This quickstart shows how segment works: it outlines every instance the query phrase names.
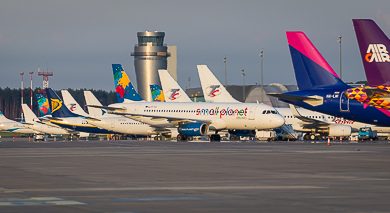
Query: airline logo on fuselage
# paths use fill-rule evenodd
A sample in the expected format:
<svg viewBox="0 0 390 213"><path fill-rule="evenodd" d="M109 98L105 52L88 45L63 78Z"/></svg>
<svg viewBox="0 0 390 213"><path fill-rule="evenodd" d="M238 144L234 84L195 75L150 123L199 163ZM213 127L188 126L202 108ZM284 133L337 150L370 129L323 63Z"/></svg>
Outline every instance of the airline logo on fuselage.
<svg viewBox="0 0 390 213"><path fill-rule="evenodd" d="M219 115L220 119L221 118L225 116L233 116L242 117L246 117L248 113L248 109L247 107L244 109L233 109L229 107L220 109L220 107L215 107L217 108L209 108L211 109L205 108L198 108L196 111L196 115Z"/></svg>
<svg viewBox="0 0 390 213"><path fill-rule="evenodd" d="M180 92L179 94L180 89L171 89L171 95L169 97L170 100L175 100L180 97Z"/></svg>
<svg viewBox="0 0 390 213"><path fill-rule="evenodd" d="M389 54L385 45L381 44L369 44L364 58L366 62L370 62L368 63L375 62L390 62L390 58Z"/></svg>
<svg viewBox="0 0 390 213"><path fill-rule="evenodd" d="M210 97L214 97L220 94L221 92L220 88L219 90L220 86L221 85L212 85L208 87L207 90L207 95Z"/></svg>

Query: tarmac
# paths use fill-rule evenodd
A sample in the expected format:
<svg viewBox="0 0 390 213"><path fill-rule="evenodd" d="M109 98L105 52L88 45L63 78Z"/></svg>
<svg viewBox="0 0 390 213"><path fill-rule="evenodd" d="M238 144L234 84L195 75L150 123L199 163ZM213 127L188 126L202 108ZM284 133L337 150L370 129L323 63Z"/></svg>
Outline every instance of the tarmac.
<svg viewBox="0 0 390 213"><path fill-rule="evenodd" d="M328 146L324 143L316 144L297 142L278 142L266 143L244 142L223 142L219 143L199 142L179 142L123 141L108 142L104 141L52 142L31 143L20 141L11 142L1 139L0 146L0 212L103 212L126 213L161 212L349 212L390 212L390 144L386 142L335 144Z"/></svg>

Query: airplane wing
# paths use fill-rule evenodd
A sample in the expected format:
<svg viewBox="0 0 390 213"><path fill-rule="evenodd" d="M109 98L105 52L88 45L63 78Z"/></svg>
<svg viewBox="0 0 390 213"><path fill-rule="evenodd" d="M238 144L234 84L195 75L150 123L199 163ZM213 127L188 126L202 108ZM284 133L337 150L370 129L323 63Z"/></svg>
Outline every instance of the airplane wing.
<svg viewBox="0 0 390 213"><path fill-rule="evenodd" d="M134 114L127 112L116 112L110 111L107 113L113 114L122 115L138 121L142 122L146 121L142 118L150 118L153 122L153 120L156 121L165 119L169 122L177 125L181 123L198 122L208 123L209 125L210 121L208 120L190 119L183 119L174 117L155 115L146 115Z"/></svg>
<svg viewBox="0 0 390 213"><path fill-rule="evenodd" d="M95 105L87 105L85 106L90 107L104 109L112 111L126 111L126 108L114 107L103 106Z"/></svg>
<svg viewBox="0 0 390 213"><path fill-rule="evenodd" d="M292 112L293 116L304 122L301 125L302 127L307 128L323 128L328 126L331 125L327 122L306 117L300 114L295 106L291 104L289 104L290 109Z"/></svg>
<svg viewBox="0 0 390 213"><path fill-rule="evenodd" d="M87 106L104 109L108 110L108 114L113 114L125 116L134 120L145 123L157 128L162 128L175 126L176 127L180 124L188 123L193 122L200 122L205 123L210 125L211 124L211 120L195 119L186 119L174 117L157 115L151 115L127 112L126 108L114 107L110 107L91 105L87 105ZM162 124L164 120L168 122L170 123L168 124Z"/></svg>

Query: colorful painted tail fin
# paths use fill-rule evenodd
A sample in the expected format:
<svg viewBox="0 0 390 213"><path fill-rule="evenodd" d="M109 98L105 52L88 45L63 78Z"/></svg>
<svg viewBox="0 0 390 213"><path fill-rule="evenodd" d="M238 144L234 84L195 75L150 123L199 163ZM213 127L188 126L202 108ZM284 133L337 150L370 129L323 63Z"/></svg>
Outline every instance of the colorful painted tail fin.
<svg viewBox="0 0 390 213"><path fill-rule="evenodd" d="M37 116L34 113L28 106L27 104L22 104L22 110L25 118L25 122L28 123L32 124L33 122L38 120Z"/></svg>
<svg viewBox="0 0 390 213"><path fill-rule="evenodd" d="M152 97L152 101L161 102L165 102L165 99L163 91L160 85L154 84L149 86L151 87L150 88Z"/></svg>
<svg viewBox="0 0 390 213"><path fill-rule="evenodd" d="M49 102L50 107L52 114L53 117L61 118L68 117L80 117L80 116L73 113L64 105L62 100L61 99L51 88L47 88L46 91L46 92Z"/></svg>
<svg viewBox="0 0 390 213"><path fill-rule="evenodd" d="M90 91L84 91L84 95L85 99L87 105L91 105L102 106L101 102L97 99L95 95ZM105 113L106 112L102 109L93 107L88 107L88 109L89 115L95 118L99 118L103 116Z"/></svg>
<svg viewBox="0 0 390 213"><path fill-rule="evenodd" d="M76 114L82 116L88 117L89 116L79 104L70 93L68 90L61 90L62 97L65 105L71 112Z"/></svg>
<svg viewBox="0 0 390 213"><path fill-rule="evenodd" d="M38 104L39 116L40 117L46 116L47 115L51 115L51 112L49 102L47 97L46 94L45 90L40 90L40 92L36 93L36 99Z"/></svg>
<svg viewBox="0 0 390 213"><path fill-rule="evenodd" d="M295 72L297 82L299 90L305 90L317 88L328 87L346 88L348 87L339 77L319 52L308 38L303 32L288 32L286 33L292 60Z"/></svg>
<svg viewBox="0 0 390 213"><path fill-rule="evenodd" d="M208 67L207 65L197 65L198 73L205 100L208 102L239 102L234 98L231 95L222 84L211 71Z"/></svg>
<svg viewBox="0 0 390 213"><path fill-rule="evenodd" d="M124 70L121 64L112 64L113 73L114 79L115 90L118 104L119 103L121 103L125 101L143 101L143 100L140 95L136 92L128 76Z"/></svg>
<svg viewBox="0 0 390 213"><path fill-rule="evenodd" d="M389 39L386 35L381 29L373 20L367 19L353 19L353 23L358 43L360 50L362 60L369 85L373 86L382 85L390 85L390 58L389 53L390 43Z"/></svg>
<svg viewBox="0 0 390 213"><path fill-rule="evenodd" d="M166 98L166 102L192 102L192 101L185 92L180 86L172 77L168 72L167 70L158 70L159 76L161 83L162 89Z"/></svg>

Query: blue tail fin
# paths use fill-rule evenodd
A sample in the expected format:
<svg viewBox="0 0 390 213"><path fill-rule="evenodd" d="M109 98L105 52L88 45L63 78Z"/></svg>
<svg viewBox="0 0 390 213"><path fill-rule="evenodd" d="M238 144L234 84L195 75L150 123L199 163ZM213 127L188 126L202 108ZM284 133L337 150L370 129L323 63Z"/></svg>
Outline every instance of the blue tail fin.
<svg viewBox="0 0 390 213"><path fill-rule="evenodd" d="M45 90L41 90L37 93L36 94L36 98L38 106L39 113L39 117L46 116L46 115L50 115L51 113L49 102L47 97L46 94Z"/></svg>
<svg viewBox="0 0 390 213"><path fill-rule="evenodd" d="M117 102L120 103L124 102L125 98L126 100L135 101L141 101L143 100L140 95L136 92L128 76L124 70L121 64L112 64L113 73L114 79L115 91L117 99Z"/></svg>
<svg viewBox="0 0 390 213"><path fill-rule="evenodd" d="M327 87L346 88L348 87L339 77L332 68L322 56L308 38L303 32L286 32L287 37L296 78L298 86L300 90L305 90L317 88Z"/></svg>
<svg viewBox="0 0 390 213"><path fill-rule="evenodd" d="M47 88L46 91L51 111L53 117L63 118L68 117L80 117L80 116L73 113L64 105L62 100L61 99L51 88Z"/></svg>

